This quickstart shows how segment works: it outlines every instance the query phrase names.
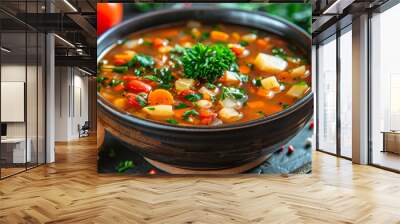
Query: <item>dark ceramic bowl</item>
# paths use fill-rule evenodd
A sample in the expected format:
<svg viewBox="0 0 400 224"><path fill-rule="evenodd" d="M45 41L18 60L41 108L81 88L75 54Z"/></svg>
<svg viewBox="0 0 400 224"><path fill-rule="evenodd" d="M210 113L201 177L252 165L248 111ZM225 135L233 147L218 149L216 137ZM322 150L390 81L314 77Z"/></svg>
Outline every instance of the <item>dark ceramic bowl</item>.
<svg viewBox="0 0 400 224"><path fill-rule="evenodd" d="M106 131L128 143L132 149L153 160L179 167L193 169L221 169L239 166L256 160L279 149L300 131L310 119L313 113L313 96L311 92L305 96L287 109L268 117L242 123L212 127L187 127L170 125L136 117L115 109L111 104L98 95L98 101L99 121ZM119 40L134 32L149 28L193 20L201 21L207 23L227 23L245 26L265 31L280 36L304 51L310 62L311 37L299 28L285 21L259 13L239 10L202 8L197 9L164 10L145 14L128 20L114 27L100 37L97 44L98 60L104 53L108 49Z"/></svg>

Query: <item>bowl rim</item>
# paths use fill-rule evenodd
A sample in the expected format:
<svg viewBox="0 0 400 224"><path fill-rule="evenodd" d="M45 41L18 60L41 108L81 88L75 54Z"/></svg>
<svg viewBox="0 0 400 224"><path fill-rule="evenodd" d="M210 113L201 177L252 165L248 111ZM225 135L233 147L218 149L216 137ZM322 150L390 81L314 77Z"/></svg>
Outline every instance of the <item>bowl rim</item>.
<svg viewBox="0 0 400 224"><path fill-rule="evenodd" d="M269 116L248 121L229 124L225 124L217 126L189 126L175 125L154 120L138 117L126 112L123 112L112 106L112 104L106 100L97 92L97 104L111 114L121 119L131 125L133 124L148 127L156 128L160 130L192 132L214 132L235 130L257 126L288 116L306 104L313 100L313 93L311 89L307 94L285 109ZM138 20L141 20L164 14L175 13L186 11L203 11L207 10L218 11L224 11L237 12L249 14L253 14L275 20L289 27L289 29L294 30L304 36L311 41L311 35L306 32L298 26L284 19L260 12L254 11L249 11L240 9L201 7L195 7L197 8L164 9L146 13L130 18L111 28L101 35L97 40L97 45L99 45L117 30L121 29L126 26ZM114 45L111 45L104 48L103 52L98 53L97 59L109 49Z"/></svg>

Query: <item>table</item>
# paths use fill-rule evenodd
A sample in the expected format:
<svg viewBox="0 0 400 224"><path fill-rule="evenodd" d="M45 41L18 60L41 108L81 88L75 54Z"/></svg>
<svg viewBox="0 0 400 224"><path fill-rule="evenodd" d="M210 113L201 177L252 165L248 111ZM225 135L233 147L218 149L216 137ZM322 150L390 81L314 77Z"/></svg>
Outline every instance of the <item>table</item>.
<svg viewBox="0 0 400 224"><path fill-rule="evenodd" d="M390 152L398 154L400 154L400 131L384 131L380 133L384 134L383 135L383 151L381 152Z"/></svg>
<svg viewBox="0 0 400 224"><path fill-rule="evenodd" d="M1 139L1 148L2 152L1 153L2 159L6 159L6 163L12 163L16 164L21 163L31 162L31 147L32 143L30 138L24 139L26 138L4 138L6 139ZM25 147L26 143L28 143L26 149L26 153L25 151Z"/></svg>

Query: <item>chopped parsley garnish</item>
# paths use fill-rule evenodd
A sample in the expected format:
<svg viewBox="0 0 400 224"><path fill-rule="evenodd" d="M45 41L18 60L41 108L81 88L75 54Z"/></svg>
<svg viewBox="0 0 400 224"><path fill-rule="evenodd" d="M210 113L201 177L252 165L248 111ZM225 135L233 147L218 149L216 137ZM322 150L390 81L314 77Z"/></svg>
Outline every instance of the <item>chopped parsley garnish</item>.
<svg viewBox="0 0 400 224"><path fill-rule="evenodd" d="M289 107L290 106L286 103L283 103L281 104L283 109L285 109Z"/></svg>
<svg viewBox="0 0 400 224"><path fill-rule="evenodd" d="M209 46L198 43L191 48L187 48L180 59L183 65L184 69L184 76L187 78L191 78L197 80L205 80L212 83L223 75L224 71L228 70L235 61L236 58L232 51L226 46L219 44L211 45Z"/></svg>
<svg viewBox="0 0 400 224"><path fill-rule="evenodd" d="M122 74L127 72L128 70L128 66L117 66L113 68L113 72L116 72Z"/></svg>
<svg viewBox="0 0 400 224"><path fill-rule="evenodd" d="M214 89L217 87L213 84L209 83L205 83L205 87L209 89Z"/></svg>
<svg viewBox="0 0 400 224"><path fill-rule="evenodd" d="M157 77L153 75L147 75L142 78L146 79L159 83L162 81Z"/></svg>
<svg viewBox="0 0 400 224"><path fill-rule="evenodd" d="M121 161L115 168L117 172L121 173L126 171L134 167L135 166L133 162L129 160L125 160L127 161Z"/></svg>
<svg viewBox="0 0 400 224"><path fill-rule="evenodd" d="M247 99L248 97L243 89L236 88L230 87L222 87L222 92L220 97L222 100L226 98L229 98L243 101L247 101Z"/></svg>
<svg viewBox="0 0 400 224"><path fill-rule="evenodd" d="M184 98L188 100L188 101L195 102L202 99L202 94L196 93L192 93L194 94L189 94L184 96Z"/></svg>
<svg viewBox="0 0 400 224"><path fill-rule="evenodd" d="M155 107L147 107L148 110L154 111L155 109Z"/></svg>
<svg viewBox="0 0 400 224"><path fill-rule="evenodd" d="M175 109L181 109L189 107L188 105L184 103L180 103L179 105L175 106Z"/></svg>
<svg viewBox="0 0 400 224"><path fill-rule="evenodd" d="M257 87L261 87L262 86L261 79L259 78L254 79L252 80L252 84Z"/></svg>
<svg viewBox="0 0 400 224"><path fill-rule="evenodd" d="M173 119L168 119L165 121L171 124L178 124L178 121L177 121Z"/></svg>
<svg viewBox="0 0 400 224"><path fill-rule="evenodd" d="M152 57L147 55L141 54L137 54L128 62L128 66L130 67L134 67L138 62L141 66L146 67L152 67L154 65L154 61Z"/></svg>
<svg viewBox="0 0 400 224"><path fill-rule="evenodd" d="M183 119L187 121L188 120L190 116L197 116L200 114L195 110L188 110L184 112L183 115Z"/></svg>
<svg viewBox="0 0 400 224"><path fill-rule="evenodd" d="M142 69L140 69L136 68L135 70L134 68L134 74L137 76L142 76L144 72Z"/></svg>
<svg viewBox="0 0 400 224"><path fill-rule="evenodd" d="M135 99L136 99L136 100L139 104L142 108L143 107L147 105L147 103L143 98L142 96L138 95L137 95Z"/></svg>
<svg viewBox="0 0 400 224"><path fill-rule="evenodd" d="M118 85L124 82L122 80L118 80L112 79L109 84L111 87L117 86Z"/></svg>
<svg viewBox="0 0 400 224"><path fill-rule="evenodd" d="M250 44L246 41L240 41L239 44L244 47L244 46L248 46Z"/></svg>
<svg viewBox="0 0 400 224"><path fill-rule="evenodd" d="M97 83L101 83L109 78L105 77L97 77L96 79Z"/></svg>
<svg viewBox="0 0 400 224"><path fill-rule="evenodd" d="M200 41L203 41L209 39L210 35L210 33L208 32L202 32L200 37Z"/></svg>
<svg viewBox="0 0 400 224"><path fill-rule="evenodd" d="M146 46L153 46L153 43L149 41L143 41L143 43L142 44Z"/></svg>
<svg viewBox="0 0 400 224"><path fill-rule="evenodd" d="M279 57L285 60L286 60L288 55L287 55L286 51L282 48L273 48L272 50L272 54L275 56Z"/></svg>
<svg viewBox="0 0 400 224"><path fill-rule="evenodd" d="M262 116L265 116L265 113L262 111L259 111L256 113Z"/></svg>

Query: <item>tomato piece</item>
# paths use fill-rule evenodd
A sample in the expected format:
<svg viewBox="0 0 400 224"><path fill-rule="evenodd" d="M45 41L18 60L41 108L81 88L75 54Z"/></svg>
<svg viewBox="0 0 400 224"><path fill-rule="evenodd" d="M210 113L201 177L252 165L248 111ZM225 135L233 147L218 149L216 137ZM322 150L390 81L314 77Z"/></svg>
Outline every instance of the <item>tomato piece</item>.
<svg viewBox="0 0 400 224"><path fill-rule="evenodd" d="M129 62L127 60L119 58L115 59L114 60L114 64L118 66L127 64Z"/></svg>
<svg viewBox="0 0 400 224"><path fill-rule="evenodd" d="M187 89L182 91L178 94L182 97L184 97L191 94L195 94L196 92L195 91L190 89Z"/></svg>
<svg viewBox="0 0 400 224"><path fill-rule="evenodd" d="M97 35L99 36L110 28L122 21L123 15L123 7L122 3L98 3L97 6Z"/></svg>
<svg viewBox="0 0 400 224"><path fill-rule="evenodd" d="M137 80L138 78L134 76L130 75L124 75L124 77L123 75L121 79L124 81L126 81Z"/></svg>
<svg viewBox="0 0 400 224"><path fill-rule="evenodd" d="M147 93L151 91L152 87L149 85L141 81L137 80L132 80L128 82L127 82L125 86L126 89L131 92L136 93Z"/></svg>
<svg viewBox="0 0 400 224"><path fill-rule="evenodd" d="M243 54L244 50L244 48L242 47L233 47L232 46L231 51L235 53L236 56L239 56Z"/></svg>
<svg viewBox="0 0 400 224"><path fill-rule="evenodd" d="M162 46L164 46L164 40L160 38L155 38L153 42L153 47L154 45L157 49L158 48Z"/></svg>
<svg viewBox="0 0 400 224"><path fill-rule="evenodd" d="M125 88L123 83L118 84L117 86L113 87L113 90L117 92L123 91Z"/></svg>
<svg viewBox="0 0 400 224"><path fill-rule="evenodd" d="M211 110L207 109L201 109L199 112L200 123L204 125L208 125L212 123L217 116L218 115Z"/></svg>
<svg viewBox="0 0 400 224"><path fill-rule="evenodd" d="M145 100L139 95L132 93L127 93L126 95L127 101L127 105L128 109L131 108L135 108L139 109L144 107L145 105Z"/></svg>

